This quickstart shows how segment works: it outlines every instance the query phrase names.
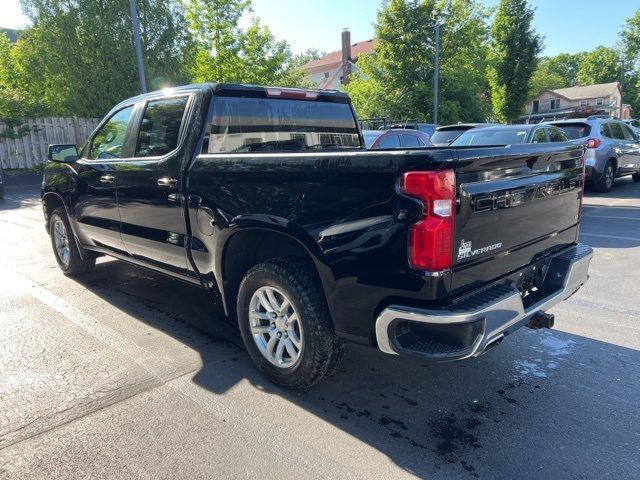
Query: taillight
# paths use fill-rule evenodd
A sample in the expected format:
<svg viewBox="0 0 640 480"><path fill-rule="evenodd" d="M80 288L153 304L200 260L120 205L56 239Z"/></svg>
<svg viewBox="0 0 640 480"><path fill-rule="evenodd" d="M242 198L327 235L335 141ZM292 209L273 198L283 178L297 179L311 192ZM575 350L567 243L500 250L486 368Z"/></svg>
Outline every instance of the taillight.
<svg viewBox="0 0 640 480"><path fill-rule="evenodd" d="M597 148L598 148L601 142L601 140L597 138L588 138L584 143L585 146L590 149Z"/></svg>
<svg viewBox="0 0 640 480"><path fill-rule="evenodd" d="M403 175L401 185L402 193L420 200L424 204L421 220L410 226L408 241L408 257L410 265L417 269L435 271L447 269L452 267L455 208L455 177L453 169L428 172L424 171L408 172Z"/></svg>

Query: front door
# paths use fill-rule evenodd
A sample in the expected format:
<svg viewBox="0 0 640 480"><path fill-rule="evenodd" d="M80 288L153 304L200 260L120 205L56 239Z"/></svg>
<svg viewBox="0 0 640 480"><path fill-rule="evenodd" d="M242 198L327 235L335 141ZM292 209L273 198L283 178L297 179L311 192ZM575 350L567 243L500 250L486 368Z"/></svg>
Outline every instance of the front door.
<svg viewBox="0 0 640 480"><path fill-rule="evenodd" d="M189 94L149 100L139 106L140 112L133 156L120 164L117 170L118 200L121 223L121 232L125 247L129 254L142 261L179 274L189 274L186 252L186 226L182 204L181 165L184 154L180 144L184 114L189 100Z"/></svg>
<svg viewBox="0 0 640 480"><path fill-rule="evenodd" d="M73 193L75 197L71 203L73 209L71 215L76 227L76 232L82 244L99 247L118 252L124 253L124 246L120 234L120 219L116 194L116 168L122 157L127 155L126 147L131 131L133 106L128 106L111 115L107 120L103 122L82 151L81 157L73 166L77 171L78 183Z"/></svg>

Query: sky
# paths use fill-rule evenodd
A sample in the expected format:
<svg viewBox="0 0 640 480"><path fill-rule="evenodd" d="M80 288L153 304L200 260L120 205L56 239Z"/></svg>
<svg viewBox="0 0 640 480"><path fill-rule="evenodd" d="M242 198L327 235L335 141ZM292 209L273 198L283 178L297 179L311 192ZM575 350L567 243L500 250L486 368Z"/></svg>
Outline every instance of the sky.
<svg viewBox="0 0 640 480"><path fill-rule="evenodd" d="M382 0L253 0L253 15L258 16L272 31L277 38L286 40L296 54L312 47L327 52L339 50L341 30L347 27L351 30L352 43L372 38L374 34L373 24ZM562 52L573 53L592 49L599 45L612 46L617 42L619 32L626 19L640 9L640 0L529 0L530 5L536 8L535 29L544 36L544 55L555 55ZM27 19L22 15L19 0L0 0L2 7L0 27L17 28L27 25ZM489 6L497 5L498 0L480 0Z"/></svg>

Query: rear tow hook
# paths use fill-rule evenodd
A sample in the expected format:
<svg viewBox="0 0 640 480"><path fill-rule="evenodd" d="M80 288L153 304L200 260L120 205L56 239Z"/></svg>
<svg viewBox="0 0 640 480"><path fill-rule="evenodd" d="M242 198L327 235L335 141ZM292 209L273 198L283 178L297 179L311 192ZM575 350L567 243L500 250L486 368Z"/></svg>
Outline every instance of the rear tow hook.
<svg viewBox="0 0 640 480"><path fill-rule="evenodd" d="M537 312L530 320L526 325L527 327L532 329L551 328L554 326L554 315L542 312Z"/></svg>

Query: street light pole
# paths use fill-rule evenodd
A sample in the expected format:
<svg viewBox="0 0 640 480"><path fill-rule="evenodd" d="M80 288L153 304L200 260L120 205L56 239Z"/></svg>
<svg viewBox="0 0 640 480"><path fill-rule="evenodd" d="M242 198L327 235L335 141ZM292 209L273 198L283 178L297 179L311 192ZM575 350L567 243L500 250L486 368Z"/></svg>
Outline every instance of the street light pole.
<svg viewBox="0 0 640 480"><path fill-rule="evenodd" d="M140 37L140 30L135 0L129 0L133 29L135 50L138 69L138 73L141 93L147 93L144 67L142 53Z"/></svg>
<svg viewBox="0 0 640 480"><path fill-rule="evenodd" d="M436 124L438 123L439 81L439 67L440 33L440 27L442 23L441 19L437 15L434 11L435 25L435 53L434 76L434 87L433 89L434 93L433 104L433 123Z"/></svg>

